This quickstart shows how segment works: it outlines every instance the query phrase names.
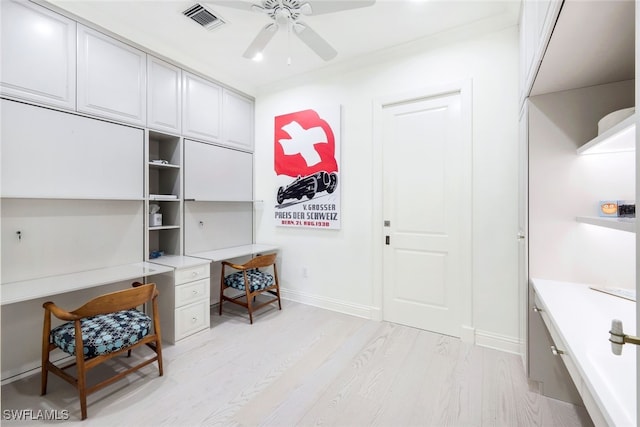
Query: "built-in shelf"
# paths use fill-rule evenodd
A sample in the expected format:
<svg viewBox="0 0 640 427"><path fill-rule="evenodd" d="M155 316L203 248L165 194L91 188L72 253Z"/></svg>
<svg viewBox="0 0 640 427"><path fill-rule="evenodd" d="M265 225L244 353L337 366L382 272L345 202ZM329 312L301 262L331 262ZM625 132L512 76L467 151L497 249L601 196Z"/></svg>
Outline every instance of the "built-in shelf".
<svg viewBox="0 0 640 427"><path fill-rule="evenodd" d="M635 218L617 218L595 217L587 217L581 216L576 218L577 221L583 223L624 231L631 232L635 232Z"/></svg>
<svg viewBox="0 0 640 427"><path fill-rule="evenodd" d="M152 201L173 202L177 202L181 200L177 197L179 196L175 196L172 198L165 196L167 195L162 195L150 194L149 196L149 200Z"/></svg>
<svg viewBox="0 0 640 427"><path fill-rule="evenodd" d="M592 154L603 153L626 152L635 150L635 143L636 121L638 118L638 113L636 113L617 124L577 149L577 154Z"/></svg>
<svg viewBox="0 0 640 427"><path fill-rule="evenodd" d="M149 227L149 231L159 230L178 229L181 227L178 225L166 225L164 226L153 226Z"/></svg>
<svg viewBox="0 0 640 427"><path fill-rule="evenodd" d="M151 168L166 169L180 169L180 165L170 164L157 163L149 161L148 163Z"/></svg>

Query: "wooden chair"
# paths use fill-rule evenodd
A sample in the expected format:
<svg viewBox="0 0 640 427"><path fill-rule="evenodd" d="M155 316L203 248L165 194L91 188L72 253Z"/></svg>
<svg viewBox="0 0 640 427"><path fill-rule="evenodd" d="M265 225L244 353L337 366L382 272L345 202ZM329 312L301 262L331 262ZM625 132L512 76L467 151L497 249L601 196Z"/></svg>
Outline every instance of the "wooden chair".
<svg viewBox="0 0 640 427"><path fill-rule="evenodd" d="M46 395L48 372L54 373L76 387L79 393L82 419L87 419L86 396L153 362L158 361L159 376L163 374L160 322L157 302L158 292L154 283L142 284L136 281L132 288L103 295L93 299L74 311L68 312L51 302L44 303L44 319L42 352L41 394ZM145 344L155 351L154 356L93 386L87 387L87 372L98 365L125 352L131 355L131 350ZM75 362L62 367L55 366L49 358L51 352L57 348L75 357ZM150 301L152 308L152 319L135 308ZM68 322L51 329L51 315ZM77 375L75 377L64 371L72 366L76 366Z"/></svg>
<svg viewBox="0 0 640 427"><path fill-rule="evenodd" d="M223 301L228 301L243 306L248 310L250 323L253 324L253 312L258 309L277 301L279 310L281 310L281 305L279 285L276 264L275 264L277 253L258 256L241 265L235 264L225 261L222 262L220 289L220 295L219 314L222 315L222 309ZM263 293L268 293L276 297L264 302L256 303L255 297ZM225 295L224 292L228 288L233 288L244 293L230 297ZM225 271L226 267L236 270L233 274L225 275ZM273 274L271 274L267 271L260 270L261 268L265 269L270 268Z"/></svg>

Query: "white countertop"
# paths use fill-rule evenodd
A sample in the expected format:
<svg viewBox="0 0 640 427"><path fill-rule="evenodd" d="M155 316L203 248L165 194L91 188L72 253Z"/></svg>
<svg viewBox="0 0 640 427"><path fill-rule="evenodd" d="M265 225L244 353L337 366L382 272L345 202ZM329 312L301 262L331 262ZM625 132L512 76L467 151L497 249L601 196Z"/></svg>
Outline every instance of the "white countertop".
<svg viewBox="0 0 640 427"><path fill-rule="evenodd" d="M210 260L205 259L201 258L177 255L165 255L151 260L148 262L155 264L159 264L165 266L176 268L176 269L187 268L210 263Z"/></svg>
<svg viewBox="0 0 640 427"><path fill-rule="evenodd" d="M127 280L132 280L170 271L174 268L146 262L135 263L65 274L9 283L3 283L0 288L0 298L3 305L79 290Z"/></svg>
<svg viewBox="0 0 640 427"><path fill-rule="evenodd" d="M275 245L267 244L251 244L249 245L245 245L234 247L220 249L189 254L189 256L207 259L213 261L213 262L225 260L243 256L277 251L279 247Z"/></svg>
<svg viewBox="0 0 640 427"><path fill-rule="evenodd" d="M592 396L608 423L613 426L626 427L637 426L636 399L636 356L637 346L628 344L624 345L621 356L617 356L612 353L609 337L612 319L620 319L624 326L624 333L636 336L635 302L593 290L585 284L536 279L531 279L535 291L545 310L567 346L567 350L574 361L586 387Z"/></svg>

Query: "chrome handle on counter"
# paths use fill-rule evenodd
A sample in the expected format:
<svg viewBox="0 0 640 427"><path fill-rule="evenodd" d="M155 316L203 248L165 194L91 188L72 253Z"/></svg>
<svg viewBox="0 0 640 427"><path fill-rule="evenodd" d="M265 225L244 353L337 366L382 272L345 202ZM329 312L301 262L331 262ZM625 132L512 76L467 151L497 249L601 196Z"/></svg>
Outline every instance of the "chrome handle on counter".
<svg viewBox="0 0 640 427"><path fill-rule="evenodd" d="M622 351L622 346L627 343L636 345L640 345L640 337L632 336L625 334L624 335L622 321L617 319L613 319L612 322L609 341L611 342L611 348L612 352L616 355L621 355Z"/></svg>

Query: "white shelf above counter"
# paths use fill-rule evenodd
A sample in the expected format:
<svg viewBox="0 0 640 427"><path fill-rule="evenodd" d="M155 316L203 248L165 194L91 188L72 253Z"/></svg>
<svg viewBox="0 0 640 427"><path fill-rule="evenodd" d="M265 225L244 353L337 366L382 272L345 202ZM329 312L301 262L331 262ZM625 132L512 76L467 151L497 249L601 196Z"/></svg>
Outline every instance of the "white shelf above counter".
<svg viewBox="0 0 640 427"><path fill-rule="evenodd" d="M635 233L636 229L636 223L635 218L628 218L624 217L614 218L600 217L578 216L575 221L579 222L618 230Z"/></svg>
<svg viewBox="0 0 640 427"><path fill-rule="evenodd" d="M638 113L635 113L583 145L577 149L577 154L592 154L607 153L635 151L635 146L636 122L638 119Z"/></svg>
<svg viewBox="0 0 640 427"><path fill-rule="evenodd" d="M123 281L136 279L172 271L173 268L147 262L135 263L77 272L8 283L3 283L0 287L0 294L1 304L5 305L80 290Z"/></svg>

